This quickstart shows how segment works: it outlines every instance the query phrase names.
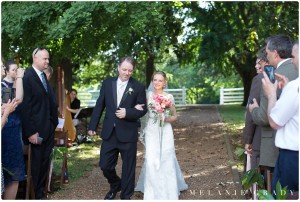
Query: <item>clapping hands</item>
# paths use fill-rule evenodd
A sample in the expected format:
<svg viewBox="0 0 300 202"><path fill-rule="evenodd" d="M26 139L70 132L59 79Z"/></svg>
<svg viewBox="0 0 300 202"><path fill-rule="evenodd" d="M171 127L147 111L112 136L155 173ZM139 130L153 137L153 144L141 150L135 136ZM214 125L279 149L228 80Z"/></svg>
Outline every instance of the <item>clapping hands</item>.
<svg viewBox="0 0 300 202"><path fill-rule="evenodd" d="M2 113L0 114L9 114L14 111L15 111L16 108L18 104L15 98L11 101L9 98L8 102L2 105L1 110Z"/></svg>

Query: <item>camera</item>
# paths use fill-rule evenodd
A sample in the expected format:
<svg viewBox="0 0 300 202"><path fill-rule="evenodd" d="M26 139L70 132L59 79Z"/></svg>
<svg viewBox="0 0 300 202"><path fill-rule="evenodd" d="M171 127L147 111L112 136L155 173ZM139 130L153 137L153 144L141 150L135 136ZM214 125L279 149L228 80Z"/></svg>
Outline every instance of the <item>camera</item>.
<svg viewBox="0 0 300 202"><path fill-rule="evenodd" d="M253 97L252 99L248 99L248 104L253 104L254 102L253 101Z"/></svg>
<svg viewBox="0 0 300 202"><path fill-rule="evenodd" d="M37 144L42 144L43 140L43 138L41 137L37 137Z"/></svg>
<svg viewBox="0 0 300 202"><path fill-rule="evenodd" d="M275 80L274 67L270 65L266 65L265 67L264 65L264 70L266 73L268 77L272 83L275 83Z"/></svg>
<svg viewBox="0 0 300 202"><path fill-rule="evenodd" d="M15 98L15 88L2 87L2 96L1 94L2 98L2 103L7 103L9 99L12 100Z"/></svg>

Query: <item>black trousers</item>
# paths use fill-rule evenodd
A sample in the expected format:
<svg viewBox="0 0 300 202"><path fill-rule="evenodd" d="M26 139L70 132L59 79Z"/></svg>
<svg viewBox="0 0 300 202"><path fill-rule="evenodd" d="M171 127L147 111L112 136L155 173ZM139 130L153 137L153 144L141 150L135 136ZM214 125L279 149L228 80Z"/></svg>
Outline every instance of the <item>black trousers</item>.
<svg viewBox="0 0 300 202"><path fill-rule="evenodd" d="M107 179L110 185L110 191L115 192L121 189L121 196L120 194L121 199L128 199L132 196L134 192L135 178L136 158L137 146L137 142L121 142L117 139L116 134L114 129L109 140L103 140L101 147L100 156L100 160L99 165L104 175ZM122 174L121 179L116 173L115 168L117 164L119 153L121 154L122 162Z"/></svg>
<svg viewBox="0 0 300 202"><path fill-rule="evenodd" d="M35 198L40 200L43 196L47 177L48 173L49 164L50 158L49 160L54 144L54 136L52 136L43 141L41 145L33 144L32 145L32 158L31 169L35 194Z"/></svg>

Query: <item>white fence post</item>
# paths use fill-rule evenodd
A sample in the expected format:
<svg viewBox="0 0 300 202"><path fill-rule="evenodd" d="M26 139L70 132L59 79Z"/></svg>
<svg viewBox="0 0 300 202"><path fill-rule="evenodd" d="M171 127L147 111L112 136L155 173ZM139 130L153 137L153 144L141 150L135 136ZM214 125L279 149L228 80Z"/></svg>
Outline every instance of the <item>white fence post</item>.
<svg viewBox="0 0 300 202"><path fill-rule="evenodd" d="M78 99L80 99L82 107L94 107L99 96L99 90L95 90L81 89L82 90L78 91ZM165 91L173 95L174 99L176 105L186 105L186 89L183 85L182 89L165 89Z"/></svg>
<svg viewBox="0 0 300 202"><path fill-rule="evenodd" d="M224 87L221 87L220 90L220 105L223 105L224 103Z"/></svg>
<svg viewBox="0 0 300 202"><path fill-rule="evenodd" d="M182 103L185 104L186 104L186 89L183 85L182 90Z"/></svg>
<svg viewBox="0 0 300 202"><path fill-rule="evenodd" d="M234 103L243 102L244 96L244 88L227 88L221 87L220 90L220 105L223 105L225 103Z"/></svg>

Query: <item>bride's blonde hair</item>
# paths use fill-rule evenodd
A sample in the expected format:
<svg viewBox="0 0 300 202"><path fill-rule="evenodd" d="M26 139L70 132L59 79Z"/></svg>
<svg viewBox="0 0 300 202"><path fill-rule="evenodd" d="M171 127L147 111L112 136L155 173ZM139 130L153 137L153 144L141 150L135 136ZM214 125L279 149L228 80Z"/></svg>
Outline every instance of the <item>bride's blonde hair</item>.
<svg viewBox="0 0 300 202"><path fill-rule="evenodd" d="M165 79L166 81L167 79L165 72L161 71L154 71L154 73L152 75L151 80L153 80L154 76L158 74L162 75Z"/></svg>

